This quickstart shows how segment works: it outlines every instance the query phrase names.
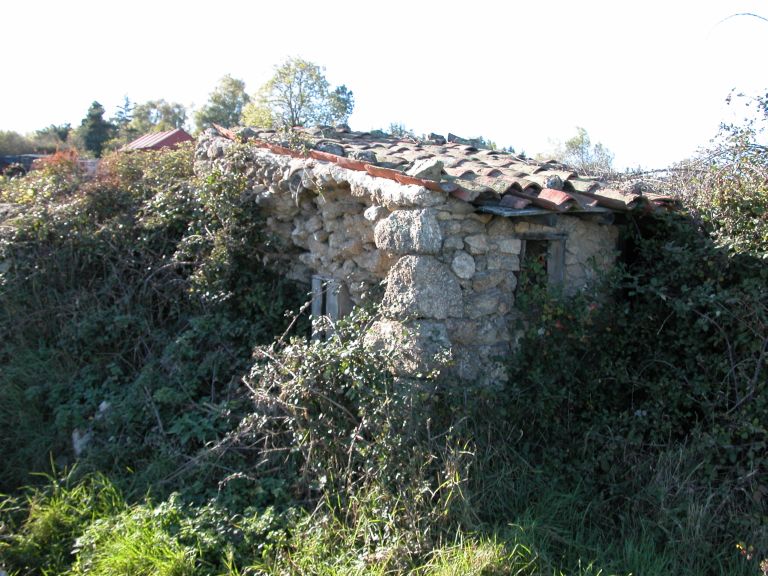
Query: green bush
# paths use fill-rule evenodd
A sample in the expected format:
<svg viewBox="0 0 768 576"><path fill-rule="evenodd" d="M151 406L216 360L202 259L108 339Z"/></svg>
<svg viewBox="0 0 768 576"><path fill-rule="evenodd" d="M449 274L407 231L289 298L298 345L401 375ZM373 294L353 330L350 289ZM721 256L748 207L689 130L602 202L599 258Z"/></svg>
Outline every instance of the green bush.
<svg viewBox="0 0 768 576"><path fill-rule="evenodd" d="M733 253L750 254L764 260L768 257L768 149L762 140L761 132L753 123L742 126L728 126L723 128L710 147L691 160L681 163L673 173L672 177L661 183L663 191L681 197L705 232L711 235L715 242Z"/></svg>
<svg viewBox="0 0 768 576"><path fill-rule="evenodd" d="M88 475L77 480L70 474L62 478L47 477L47 485L26 489L24 496L0 498L0 568L19 575L36 574L162 574L169 575L229 573L229 567L264 562L278 554L287 540L287 528L298 523L302 515L294 510L286 509L279 513L271 508L259 510L249 506L235 513L214 500L199 504L185 503L176 493L156 506L149 501L128 506L112 483L101 475Z"/></svg>
<svg viewBox="0 0 768 576"><path fill-rule="evenodd" d="M430 428L429 419L435 395L434 383L394 377L390 354L366 345L366 332L377 316L359 307L352 314L333 324L333 335L325 340L295 339L256 349L257 361L245 381L251 392L253 407L232 438L232 448L247 446L258 455L259 468L250 472L260 478L279 480L292 498L310 502L324 501L351 522L371 514L371 506L394 527L410 529L415 539L411 544L414 550L430 540L432 528L442 530L446 524L437 521L440 516L456 514L461 480L452 468L462 458L448 430ZM430 440L434 434L440 441Z"/></svg>
<svg viewBox="0 0 768 576"><path fill-rule="evenodd" d="M3 410L17 425L11 433L18 441L1 444L0 455L7 464L0 471L0 486L9 489L29 481L27 471L44 469L50 453L60 462L73 462L70 438L74 430L90 440L81 468L121 473L124 487L139 493L166 477L169 490L189 468L190 457L231 427L241 403L237 378L247 367L254 344L267 342L288 323L284 311L299 308L303 293L265 266L257 247L263 242L262 221L243 178L235 172L197 180L192 171L192 150L189 146L170 151L112 155L102 161L98 178L83 182L73 163L55 162L23 179L7 182L0 191L2 198L25 207L8 222L11 231L0 246L0 258L10 266L3 272L0 296L0 359L4 366L0 379ZM212 483L217 469L196 476L196 490ZM33 425L44 432L28 443L22 433Z"/></svg>
<svg viewBox="0 0 768 576"><path fill-rule="evenodd" d="M507 406L509 418L520 423L518 448L526 461L555 472L566 485L586 487L592 513L617 530L651 530L657 538L689 543L679 562L702 569L714 562L729 562L732 543L744 538L765 551L768 543L764 489L758 479L768 467L765 448L768 438L764 415L768 409L765 372L768 347L768 273L761 261L748 256L732 257L703 237L684 218L673 217L629 222L629 260L625 270L610 282L613 296L605 288L564 301L539 294L538 315L530 319L518 353L513 358Z"/></svg>

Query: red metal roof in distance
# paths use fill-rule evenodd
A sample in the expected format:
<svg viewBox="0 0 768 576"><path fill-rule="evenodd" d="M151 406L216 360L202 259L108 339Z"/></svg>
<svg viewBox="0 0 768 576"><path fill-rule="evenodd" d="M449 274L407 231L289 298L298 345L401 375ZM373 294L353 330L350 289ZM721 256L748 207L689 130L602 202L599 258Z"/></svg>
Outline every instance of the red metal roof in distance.
<svg viewBox="0 0 768 576"><path fill-rule="evenodd" d="M193 140L192 136L182 129L175 129L173 130L146 134L127 144L120 149L121 151L138 150L159 150L163 148L174 148L180 143Z"/></svg>

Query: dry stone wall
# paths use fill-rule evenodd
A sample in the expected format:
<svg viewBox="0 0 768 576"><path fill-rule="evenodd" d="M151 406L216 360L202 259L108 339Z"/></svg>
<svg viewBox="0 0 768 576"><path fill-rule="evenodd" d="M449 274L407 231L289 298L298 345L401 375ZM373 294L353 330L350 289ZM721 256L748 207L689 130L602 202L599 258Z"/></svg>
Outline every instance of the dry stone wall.
<svg viewBox="0 0 768 576"><path fill-rule="evenodd" d="M381 310L383 318L368 335L370 346L386 346L398 351L402 376L428 373L436 356L451 355L450 371L463 380L492 382L503 380L503 373L496 359L509 353L515 337L515 293L525 241L537 235L557 235L565 241L564 280L568 291L585 287L596 270L606 268L616 259L617 227L563 215L551 226L475 212L472 205L447 194L379 178L312 159L296 159L256 147L247 148L249 182L256 194L258 208L265 214L267 231L289 258L288 276L308 282L314 273L344 283L355 305L384 285ZM225 150L237 144L208 133L197 142L196 161L197 173L232 169Z"/></svg>

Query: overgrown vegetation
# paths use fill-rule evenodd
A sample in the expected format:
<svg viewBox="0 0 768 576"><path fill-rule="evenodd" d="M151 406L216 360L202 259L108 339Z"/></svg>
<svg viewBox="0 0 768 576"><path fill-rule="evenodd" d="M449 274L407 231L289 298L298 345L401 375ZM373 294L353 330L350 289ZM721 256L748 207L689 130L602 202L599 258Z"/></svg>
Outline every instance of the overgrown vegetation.
<svg viewBox="0 0 768 576"><path fill-rule="evenodd" d="M103 161L98 179L82 182L75 162L62 156L25 178L5 182L1 198L15 204L16 216L6 224L1 256L7 268L3 275L0 355L4 368L0 377L3 416L8 434L0 449L0 485L8 489L27 481L28 470L45 470L51 452L66 465L73 433L88 447L88 468L118 471L125 477L120 484L138 494L175 472L193 453L231 427L239 377L248 365L250 351L256 343L268 342L285 323L284 310L295 308L302 299L264 266L259 250L260 228L257 214L249 209L249 193L235 177L214 176L204 182L193 182L190 147L179 151L115 156Z"/></svg>
<svg viewBox="0 0 768 576"><path fill-rule="evenodd" d="M494 387L459 387L440 374L419 381L395 376L391 356L365 344L376 309L360 309L333 326L326 341L310 341L306 324L291 322L282 312L302 309L302 289L284 284L265 262L280 256L271 253L242 170L245 149L234 145L227 153L236 169L201 180L193 177L191 150L107 157L96 180L83 181L72 158L61 155L25 178L0 181L4 218L1 250L0 399L6 437L0 447L2 498L0 502L0 566L11 574L321 574L325 575L562 574L760 574L759 562L768 555L767 496L761 477L766 473L766 360L768 356L768 274L764 267L765 158L740 154L704 166L684 190L699 220L682 217L629 219L625 264L600 287L567 299L544 292L535 283L517 298L532 314L522 319L520 348L509 361L509 378Z"/></svg>

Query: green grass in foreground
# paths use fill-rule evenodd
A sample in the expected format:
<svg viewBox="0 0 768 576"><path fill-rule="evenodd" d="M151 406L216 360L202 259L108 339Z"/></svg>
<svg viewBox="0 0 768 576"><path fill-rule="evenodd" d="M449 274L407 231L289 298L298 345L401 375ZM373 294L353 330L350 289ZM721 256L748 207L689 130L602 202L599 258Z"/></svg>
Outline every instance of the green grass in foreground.
<svg viewBox="0 0 768 576"><path fill-rule="evenodd" d="M661 547L652 533L639 531L620 542L585 526L573 501L568 495L551 493L534 507L524 512L515 524L444 535L429 548L413 549L418 536L398 528L395 518L360 514L352 525L324 504L311 513L290 507L279 512L272 507L233 513L215 501L199 504L183 503L177 494L158 504L148 500L128 506L116 488L104 476L94 475L75 480L72 474L60 479L50 477L46 486L27 489L25 496L5 497L0 503L0 566L11 576L68 574L100 576L129 575L163 576L288 574L328 576L369 576L402 575L416 576L523 575L581 576L697 574L759 575L757 560L743 558L734 552L732 562L713 564L705 572L688 570L675 559L680 550L672 541Z"/></svg>

